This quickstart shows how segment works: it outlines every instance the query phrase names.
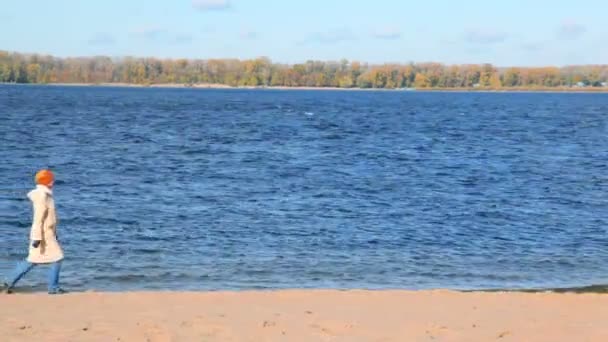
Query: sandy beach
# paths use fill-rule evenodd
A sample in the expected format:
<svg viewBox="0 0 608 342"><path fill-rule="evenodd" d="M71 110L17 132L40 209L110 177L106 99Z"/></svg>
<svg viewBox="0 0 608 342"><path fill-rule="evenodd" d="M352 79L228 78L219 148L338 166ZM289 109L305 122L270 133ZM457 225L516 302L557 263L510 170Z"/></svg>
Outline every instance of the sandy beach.
<svg viewBox="0 0 608 342"><path fill-rule="evenodd" d="M513 293L465 293L446 291L357 291L296 290L263 292L219 292L79 293L60 296L48 296L44 294L20 294L0 296L0 335L5 342L14 341L496 341L608 341L608 325L604 322L608 314L608 296L599 294Z"/></svg>

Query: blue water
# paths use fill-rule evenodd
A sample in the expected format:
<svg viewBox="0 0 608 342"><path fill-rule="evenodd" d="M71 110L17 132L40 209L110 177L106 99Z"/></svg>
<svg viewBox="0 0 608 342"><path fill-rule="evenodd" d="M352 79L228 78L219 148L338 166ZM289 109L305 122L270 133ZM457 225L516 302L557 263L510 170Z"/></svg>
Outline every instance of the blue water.
<svg viewBox="0 0 608 342"><path fill-rule="evenodd" d="M37 168L52 167L58 178L55 194L60 220L60 237L67 255L63 275L64 287L73 290L328 288L371 288L534 289L608 284L608 94L449 93L241 90L137 89L84 87L0 86L0 276L6 275L25 254L32 210L25 196ZM34 289L46 286L42 268L25 278L23 287Z"/></svg>

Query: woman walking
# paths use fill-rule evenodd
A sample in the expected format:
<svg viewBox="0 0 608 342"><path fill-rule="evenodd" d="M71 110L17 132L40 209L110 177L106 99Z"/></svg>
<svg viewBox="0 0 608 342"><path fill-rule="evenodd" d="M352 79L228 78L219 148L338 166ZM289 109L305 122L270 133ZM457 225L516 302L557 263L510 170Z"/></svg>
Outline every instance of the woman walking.
<svg viewBox="0 0 608 342"><path fill-rule="evenodd" d="M49 170L41 170L35 175L36 188L28 193L28 197L31 201L33 206L33 221L30 234L29 254L26 260L18 264L11 278L4 284L6 293L10 293L19 280L33 268L38 265L49 265L48 294L60 294L66 292L59 287L59 275L64 254L57 239L57 219L52 191L54 183L54 174Z"/></svg>

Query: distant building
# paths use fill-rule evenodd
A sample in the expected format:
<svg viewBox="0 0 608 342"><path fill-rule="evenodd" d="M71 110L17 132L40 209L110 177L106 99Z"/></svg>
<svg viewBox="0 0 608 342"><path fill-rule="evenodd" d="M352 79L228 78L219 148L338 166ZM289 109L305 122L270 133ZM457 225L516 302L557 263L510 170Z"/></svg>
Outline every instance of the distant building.
<svg viewBox="0 0 608 342"><path fill-rule="evenodd" d="M575 85L575 87L580 87L578 88L582 87L584 87L587 85L583 82L577 82Z"/></svg>
<svg viewBox="0 0 608 342"><path fill-rule="evenodd" d="M608 82L602 82L601 85L603 87L608 87Z"/></svg>

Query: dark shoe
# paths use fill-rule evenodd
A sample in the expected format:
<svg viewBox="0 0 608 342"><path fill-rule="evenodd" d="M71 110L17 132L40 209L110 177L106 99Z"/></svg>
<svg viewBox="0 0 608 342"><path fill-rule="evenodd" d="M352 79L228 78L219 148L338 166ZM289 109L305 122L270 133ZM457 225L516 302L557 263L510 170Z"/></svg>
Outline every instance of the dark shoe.
<svg viewBox="0 0 608 342"><path fill-rule="evenodd" d="M11 294L13 293L12 289L10 288L8 284L5 283L4 282L0 288L0 293Z"/></svg>
<svg viewBox="0 0 608 342"><path fill-rule="evenodd" d="M58 295L65 294L68 292L65 290L60 288L52 291L50 291L47 293L50 295Z"/></svg>

